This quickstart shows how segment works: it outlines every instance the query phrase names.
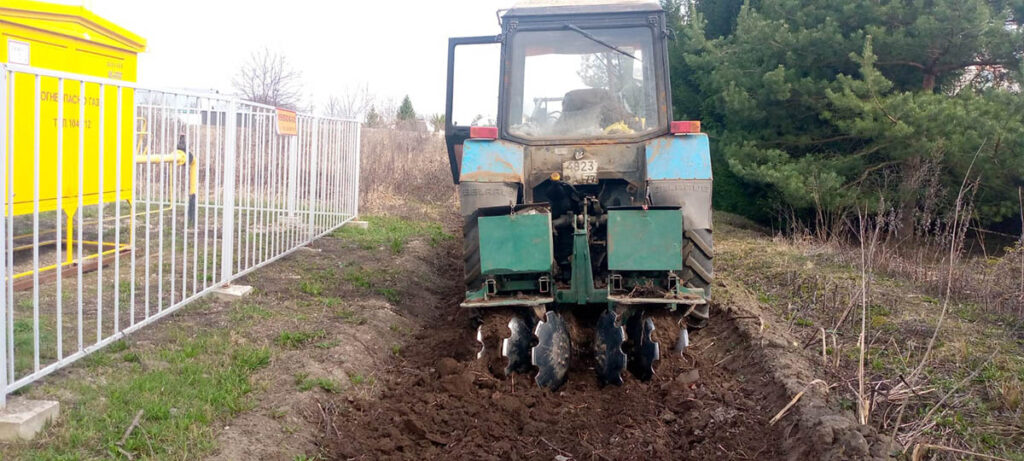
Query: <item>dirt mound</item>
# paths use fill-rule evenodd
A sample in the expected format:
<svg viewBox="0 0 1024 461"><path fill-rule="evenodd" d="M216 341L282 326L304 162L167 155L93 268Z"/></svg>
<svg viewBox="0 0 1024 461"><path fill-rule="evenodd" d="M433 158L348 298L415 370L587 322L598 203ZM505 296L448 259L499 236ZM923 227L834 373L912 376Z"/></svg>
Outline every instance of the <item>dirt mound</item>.
<svg viewBox="0 0 1024 461"><path fill-rule="evenodd" d="M731 354L720 364L724 369L737 371L749 366L749 359L756 362L766 387L767 397L780 410L796 395L802 392L802 396L788 413L773 426L772 434L781 438L785 459L888 459L888 438L879 434L871 427L856 423L851 412L840 412L827 400L827 384L814 374L820 368L812 363L815 358L802 352L797 340L780 329L770 327L771 315L762 309L755 296L742 286L726 278L719 282L718 303L723 306L718 314L719 323L724 322L732 337L740 341L737 350L749 357L744 361Z"/></svg>
<svg viewBox="0 0 1024 461"><path fill-rule="evenodd" d="M739 344L743 334L729 323L718 322L694 338L692 354L663 356L654 379L647 384L628 377L623 387L599 387L591 370L574 369L569 382L557 394L538 388L524 375L498 381L473 359L435 358L458 340L438 341L436 336L425 334L415 339L424 344L399 373L391 374L379 402L354 402L351 409L335 420L342 436L331 445L339 458L420 458L448 456L488 459L551 459L559 455L579 459L677 459L684 456L707 459L810 459L858 459L871 457L870 431L816 403L793 412L800 414L784 424L768 427L767 420L786 404L792 394L775 382L774 373L767 370L759 355ZM473 350L476 341L463 341L464 350ZM468 338L471 328L453 329Z"/></svg>
<svg viewBox="0 0 1024 461"><path fill-rule="evenodd" d="M710 458L779 455L777 439L763 437L763 429L774 407L766 403L767 395L755 374L732 374L713 367L712 357L698 355L697 365L700 375L695 382L689 382L690 356L665 357L654 380L646 384L629 378L622 387L599 387L591 369L574 369L567 385L556 394L539 388L524 374L500 381L469 356L450 357L452 344L460 344L462 351L473 351L476 346L468 319L460 319L457 326L425 330L415 341L420 343L401 371L391 374L379 402L354 402L352 410L335 420L343 437L333 445L337 456L347 458L418 458L448 456L488 459L550 459L559 455L572 458L624 459L629 458L670 459L683 455ZM721 332L711 328L703 336L713 336Z"/></svg>
<svg viewBox="0 0 1024 461"><path fill-rule="evenodd" d="M406 313L422 326L404 347L402 361L379 374L383 390L376 400L350 400L334 419L335 435L326 443L328 452L340 459L416 459L444 457L486 459L754 459L862 459L881 455L884 441L826 405L820 391L811 389L781 422L769 427L768 420L811 380L811 366L800 357L791 357L784 338L765 333L759 326L757 307L729 305L750 300L740 295L724 296L709 327L691 336L691 347L682 355L671 351L671 344L665 344L652 381L643 383L627 375L623 386L600 387L589 360L575 360L568 383L555 394L537 387L527 374L499 380L475 354L479 349L470 313L459 308L458 265L433 260L437 278L447 284L448 299L433 309L415 305ZM438 251L438 259L452 257L444 251Z"/></svg>

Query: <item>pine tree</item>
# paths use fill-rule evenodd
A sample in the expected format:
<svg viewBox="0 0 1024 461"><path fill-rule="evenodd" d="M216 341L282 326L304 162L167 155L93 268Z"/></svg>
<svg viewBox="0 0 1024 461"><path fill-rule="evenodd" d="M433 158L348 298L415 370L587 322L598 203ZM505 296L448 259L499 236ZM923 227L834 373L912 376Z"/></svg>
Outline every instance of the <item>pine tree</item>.
<svg viewBox="0 0 1024 461"><path fill-rule="evenodd" d="M922 197L927 186L945 201L954 195L976 151L987 166L971 171L982 176L977 199L979 221L993 224L1010 217L1016 208L1016 185L1024 184L1024 116L1024 100L1010 90L1019 84L1024 35L1015 21L1019 0L933 0L926 2L767 0L747 1L735 17L735 26L724 37L708 31L713 13L719 30L725 30L721 13L732 1L699 0L667 3L678 8L677 41L670 46L676 117L701 120L715 140L716 207L732 208L763 219L777 207L820 223L828 214L840 214L854 206L876 203L882 195L907 214L932 197ZM940 183L928 186L920 174L924 167L935 169ZM751 204L750 195L772 200Z"/></svg>
<svg viewBox="0 0 1024 461"><path fill-rule="evenodd" d="M410 99L408 95L406 95L403 100L398 110L397 117L398 121L410 121L415 120L416 114L414 110Z"/></svg>

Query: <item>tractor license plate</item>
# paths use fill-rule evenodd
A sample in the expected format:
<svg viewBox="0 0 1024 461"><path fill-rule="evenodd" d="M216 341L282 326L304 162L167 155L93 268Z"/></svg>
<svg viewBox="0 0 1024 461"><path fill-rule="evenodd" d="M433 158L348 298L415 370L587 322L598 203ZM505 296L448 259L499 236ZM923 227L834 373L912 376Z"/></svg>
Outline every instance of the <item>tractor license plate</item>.
<svg viewBox="0 0 1024 461"><path fill-rule="evenodd" d="M597 184L598 180L597 176L598 164L596 160L572 160L563 162L562 171L562 180L570 184Z"/></svg>

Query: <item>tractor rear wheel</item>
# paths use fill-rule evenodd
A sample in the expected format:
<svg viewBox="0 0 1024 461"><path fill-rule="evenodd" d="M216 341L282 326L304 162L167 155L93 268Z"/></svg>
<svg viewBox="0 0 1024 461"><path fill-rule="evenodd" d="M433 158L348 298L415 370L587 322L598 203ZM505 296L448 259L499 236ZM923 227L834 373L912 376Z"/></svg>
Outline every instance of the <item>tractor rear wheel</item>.
<svg viewBox="0 0 1024 461"><path fill-rule="evenodd" d="M713 263L713 237L711 229L691 229L684 232L685 244L683 254L684 268L682 272L682 279L685 286L692 288L699 288L704 290L705 299L710 303L711 293L711 286L714 280ZM707 303L695 307L688 319L688 323L692 329L702 328L706 323L709 315Z"/></svg>
<svg viewBox="0 0 1024 461"><path fill-rule="evenodd" d="M464 217L463 230L464 281L466 287L466 291L475 291L481 289L483 282L483 278L481 272L479 238L477 212L467 217Z"/></svg>

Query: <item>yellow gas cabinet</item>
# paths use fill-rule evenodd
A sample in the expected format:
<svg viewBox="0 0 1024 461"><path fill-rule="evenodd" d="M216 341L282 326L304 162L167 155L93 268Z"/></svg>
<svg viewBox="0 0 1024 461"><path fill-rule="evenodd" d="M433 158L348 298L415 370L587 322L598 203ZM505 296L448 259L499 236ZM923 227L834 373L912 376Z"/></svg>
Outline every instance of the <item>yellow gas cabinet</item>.
<svg viewBox="0 0 1024 461"><path fill-rule="evenodd" d="M14 102L13 131L6 127L14 148L2 146L5 156L14 155L13 215L31 214L35 206L35 186L34 182L36 141L38 135L39 169L39 212L52 211L58 208L58 196L62 197L60 205L69 220L77 212L80 169L83 205L95 205L101 201L131 200L134 168L133 146L135 109L132 89L123 88L119 95L116 86L105 85L101 99L101 84L81 82L70 77L65 80L62 95L57 77L15 73L12 94L7 87L8 97ZM145 41L140 37L94 14L83 7L24 0L3 0L0 4L0 62L130 82L136 81L137 53L145 51ZM64 125L61 174L58 191L58 125ZM118 151L120 147L121 182L116 181ZM63 114L59 114L59 99L63 99ZM84 148L80 150L80 137L84 138ZM4 193L5 215L9 212Z"/></svg>

